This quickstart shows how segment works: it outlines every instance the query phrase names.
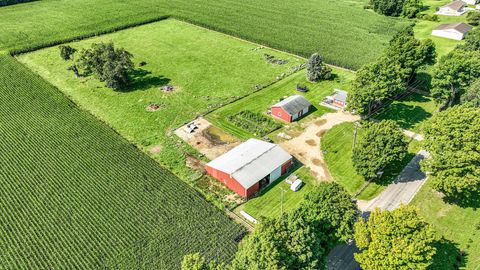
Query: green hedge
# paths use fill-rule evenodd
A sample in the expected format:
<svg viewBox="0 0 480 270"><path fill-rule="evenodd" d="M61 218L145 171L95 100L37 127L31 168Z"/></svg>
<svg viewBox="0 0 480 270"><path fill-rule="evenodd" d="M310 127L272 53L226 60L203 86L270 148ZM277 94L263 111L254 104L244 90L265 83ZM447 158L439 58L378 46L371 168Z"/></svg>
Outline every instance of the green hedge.
<svg viewBox="0 0 480 270"><path fill-rule="evenodd" d="M0 0L0 6L5 6L17 4L22 3L35 1L37 0Z"/></svg>

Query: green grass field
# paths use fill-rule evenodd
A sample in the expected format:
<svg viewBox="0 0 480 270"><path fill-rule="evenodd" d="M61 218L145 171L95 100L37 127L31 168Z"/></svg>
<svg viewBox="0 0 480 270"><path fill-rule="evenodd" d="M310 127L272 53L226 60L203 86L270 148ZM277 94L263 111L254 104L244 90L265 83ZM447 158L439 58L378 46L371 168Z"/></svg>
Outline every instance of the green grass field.
<svg viewBox="0 0 480 270"><path fill-rule="evenodd" d="M438 266L431 269L455 269L453 266L456 260L456 255L462 251L466 253L465 266L461 269L476 270L480 268L480 217L479 210L472 207L462 208L456 205L446 203L441 199L441 194L433 190L431 184L427 181L411 203L420 209L420 213L434 228L439 234L448 240L446 244L441 245L439 249L442 255L439 259Z"/></svg>
<svg viewBox="0 0 480 270"><path fill-rule="evenodd" d="M166 20L71 44L75 48L89 47L92 42L113 41L118 47L123 47L134 55L134 62L146 61L147 65L134 71L134 83L124 91L116 91L104 87L103 83L92 77L77 78L66 68L72 63L61 60L57 46L18 56L19 60L57 87L76 103L112 127L127 139L148 153L152 148L161 149L159 153L151 154L156 160L187 182L199 175L185 165L185 153L197 154L179 140L171 131L176 128L200 115L250 93L254 92L256 85L275 81L277 75L289 71L291 67L303 63L302 59L267 49L254 50L259 46L212 31L175 20ZM285 65L276 65L268 63L264 58L265 52L290 61ZM158 88L167 83L175 86L177 90L172 93L164 93ZM161 104L161 109L155 112L146 111L146 107L151 103Z"/></svg>
<svg viewBox="0 0 480 270"><path fill-rule="evenodd" d="M343 186L349 193L354 194L362 188L366 184L366 180L361 176L356 173L352 160L352 153L354 126L354 123L343 123L332 128L322 137L321 146L326 162L331 173L336 182ZM375 197L387 187L392 181L403 169L419 150L417 142L415 141L409 145L409 150L405 159L392 168L387 168L383 176L379 181L370 183L356 198L363 200L369 200ZM361 128L358 128L358 136L362 132Z"/></svg>
<svg viewBox="0 0 480 270"><path fill-rule="evenodd" d="M290 191L290 185L285 182L285 177L283 177L265 189L256 197L235 209L235 213L243 210L257 219L261 217L268 217L272 218L280 216L282 212L282 205L284 213L297 208L303 200L305 195L314 188L316 181L309 171L306 167L302 167L292 173L296 175L304 182L304 186L297 192ZM283 205L282 202L282 192L283 194Z"/></svg>
<svg viewBox="0 0 480 270"><path fill-rule="evenodd" d="M387 120L387 119L396 121L402 128L415 131L419 131L419 127L422 122L432 116L436 111L438 107L433 98L414 93L410 95L404 99L400 101L395 101L385 108L378 113L374 118L380 120Z"/></svg>
<svg viewBox="0 0 480 270"><path fill-rule="evenodd" d="M45 0L0 8L0 50L23 50L47 45L88 35L92 35L170 15L190 21L236 36L304 56L308 56L314 52L320 52L328 63L356 69L378 57L393 34L408 24L406 20L382 16L363 9L364 0L346 0L334 1L322 0L288 1L269 0L261 1L249 0L239 1L217 0L140 0L136 1L98 0Z"/></svg>
<svg viewBox="0 0 480 270"><path fill-rule="evenodd" d="M457 45L462 43L462 41L453 40L445 38L437 37L431 35L432 30L437 27L441 24L461 22L466 22L466 13L461 16L448 16L438 15L440 21L436 22L424 20L419 20L416 24L414 28L415 33L417 38L424 39L428 38L433 40L436 46L436 50L439 57L447 54L457 46ZM421 13L433 15L438 7L448 4L451 0L423 0L423 4L428 8Z"/></svg>
<svg viewBox="0 0 480 270"><path fill-rule="evenodd" d="M305 70L300 71L287 78L245 98L223 107L207 115L207 119L219 127L231 134L241 139L247 139L255 136L250 132L234 125L228 120L228 116L232 115L242 110L248 110L260 113L266 113L269 108L276 103L283 97L298 94L304 95L315 107L314 111L308 115L305 119L309 119L323 115L324 113L334 111L317 104L326 96L331 94L335 88L338 88L347 90L350 82L354 77L354 73L334 68L335 79L315 83L311 83L307 81ZM305 85L310 89L305 93L299 93L296 89L298 82ZM279 120L275 120L284 125L285 123ZM289 124L295 126L298 122ZM299 122L304 121L300 118Z"/></svg>
<svg viewBox="0 0 480 270"><path fill-rule="evenodd" d="M9 56L0 55L0 148L0 245L0 269L178 269L184 253L201 252L210 258L229 259L234 254L237 245L236 238L243 232L242 228L228 219L223 212L207 202L193 189L142 153L107 126L76 106L56 89Z"/></svg>

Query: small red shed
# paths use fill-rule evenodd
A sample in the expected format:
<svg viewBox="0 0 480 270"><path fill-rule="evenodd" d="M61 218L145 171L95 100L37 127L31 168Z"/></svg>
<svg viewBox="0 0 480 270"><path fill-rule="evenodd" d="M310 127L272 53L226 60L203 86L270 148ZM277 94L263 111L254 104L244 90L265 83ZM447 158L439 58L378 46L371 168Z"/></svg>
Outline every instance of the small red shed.
<svg viewBox="0 0 480 270"><path fill-rule="evenodd" d="M307 99L300 95L295 95L287 98L272 106L271 109L271 113L273 117L280 119L286 122L292 122L305 115L310 111L312 105Z"/></svg>
<svg viewBox="0 0 480 270"><path fill-rule="evenodd" d="M292 156L276 144L270 143L255 139L250 139L235 148L207 164L206 169L207 173L224 184L230 189L245 198L249 198L264 187L269 185L286 172L292 163Z"/></svg>

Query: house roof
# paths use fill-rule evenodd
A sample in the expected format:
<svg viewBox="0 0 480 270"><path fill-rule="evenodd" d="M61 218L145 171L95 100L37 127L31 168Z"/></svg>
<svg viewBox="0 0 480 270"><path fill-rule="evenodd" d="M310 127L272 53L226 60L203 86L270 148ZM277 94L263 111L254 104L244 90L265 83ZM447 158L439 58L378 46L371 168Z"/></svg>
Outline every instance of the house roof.
<svg viewBox="0 0 480 270"><path fill-rule="evenodd" d="M454 1L448 4L441 7L442 8L449 8L453 10L460 11L465 5L465 3L463 1L459 0L455 1Z"/></svg>
<svg viewBox="0 0 480 270"><path fill-rule="evenodd" d="M255 139L250 139L207 164L208 166L221 171L227 173L237 180L246 190L271 173L280 166L292 159L292 156L276 144L270 143Z"/></svg>
<svg viewBox="0 0 480 270"><path fill-rule="evenodd" d="M283 100L272 106L273 107L280 107L284 109L285 111L291 115L294 115L302 111L306 108L310 107L312 104L306 99L303 96L299 95L293 95Z"/></svg>
<svg viewBox="0 0 480 270"><path fill-rule="evenodd" d="M348 92L344 91L345 90L335 89L334 92L334 99L342 102L346 102L347 100Z"/></svg>
<svg viewBox="0 0 480 270"><path fill-rule="evenodd" d="M472 28L470 25L463 23L452 23L450 24L444 24L440 25L436 28L433 30L455 30L464 34L465 34Z"/></svg>

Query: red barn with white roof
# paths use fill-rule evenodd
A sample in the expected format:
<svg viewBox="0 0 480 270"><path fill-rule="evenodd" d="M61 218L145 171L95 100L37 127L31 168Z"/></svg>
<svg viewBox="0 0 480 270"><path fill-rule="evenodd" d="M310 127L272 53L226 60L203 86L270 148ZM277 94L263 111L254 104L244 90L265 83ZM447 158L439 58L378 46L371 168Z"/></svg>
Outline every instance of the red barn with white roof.
<svg viewBox="0 0 480 270"><path fill-rule="evenodd" d="M292 156L276 144L270 143L255 139L250 139L235 148L207 164L206 169L207 173L226 185L230 189L245 198L249 198L264 187L269 185L286 172L292 163Z"/></svg>

